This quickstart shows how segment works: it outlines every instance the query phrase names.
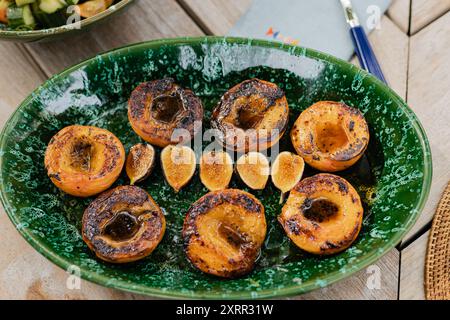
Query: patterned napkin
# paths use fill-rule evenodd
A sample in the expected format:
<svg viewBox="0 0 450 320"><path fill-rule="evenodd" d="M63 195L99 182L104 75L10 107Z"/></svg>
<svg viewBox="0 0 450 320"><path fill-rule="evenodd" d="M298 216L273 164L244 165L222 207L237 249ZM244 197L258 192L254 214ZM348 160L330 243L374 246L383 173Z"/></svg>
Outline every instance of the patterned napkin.
<svg viewBox="0 0 450 320"><path fill-rule="evenodd" d="M355 51L348 31L349 27L346 22L339 0L254 0L250 8L230 31L230 36L238 36L279 41L307 47L328 53L345 60L349 60ZM389 6L391 0L353 0L353 6L367 33L377 27L377 23Z"/></svg>

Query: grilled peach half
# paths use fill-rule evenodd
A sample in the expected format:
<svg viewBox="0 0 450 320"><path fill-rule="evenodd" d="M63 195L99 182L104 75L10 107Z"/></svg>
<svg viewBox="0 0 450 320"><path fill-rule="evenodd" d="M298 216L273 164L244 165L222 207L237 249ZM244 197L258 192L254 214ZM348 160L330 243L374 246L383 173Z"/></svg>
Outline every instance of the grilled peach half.
<svg viewBox="0 0 450 320"><path fill-rule="evenodd" d="M143 139L153 145L161 147L165 147L170 144L185 143L191 140L201 129L201 123L203 116L203 106L200 99L190 90L181 87L175 83L173 79L169 78L142 83L133 91L129 100L128 117L134 131Z"/></svg>
<svg viewBox="0 0 450 320"><path fill-rule="evenodd" d="M362 156L367 148L369 141L369 130L365 118L359 110L348 106L343 103L328 101L321 101L314 104L301 113L294 125L291 132L291 140L298 154L303 157L306 163L315 168L321 171L330 172L342 171L348 168L358 161Z"/></svg>
<svg viewBox="0 0 450 320"><path fill-rule="evenodd" d="M359 195L349 182L338 176L330 174L319 174L299 182L290 193L289 197L278 219L290 239L300 248L310 253L320 255L327 255L341 252L350 246L357 237L361 228L363 215L363 209Z"/></svg>
<svg viewBox="0 0 450 320"><path fill-rule="evenodd" d="M103 193L88 206L84 213L82 221L82 235L85 242L98 258L111 263L125 263L139 260L151 254L163 238L166 225L164 216L160 208L146 191L136 186L120 186Z"/></svg>
<svg viewBox="0 0 450 320"><path fill-rule="evenodd" d="M217 129L221 132L220 139L225 147L229 150L241 152L258 151L263 151L272 147L283 135L287 127L289 114L289 107L284 92L275 84L265 81L257 79L249 79L235 86L225 93L216 107L213 112L211 124L213 128Z"/></svg>
<svg viewBox="0 0 450 320"><path fill-rule="evenodd" d="M266 223L263 204L250 193L234 189L227 190L211 192L201 198L193 204L186 215L182 232L187 257L195 267L206 273L225 278L235 278L249 273L253 268L266 235Z"/></svg>
<svg viewBox="0 0 450 320"><path fill-rule="evenodd" d="M105 129L89 126L72 125L64 128L55 135L50 141L45 154L45 167L52 182L60 189L69 194L80 197L88 197L99 193L109 188L116 180L120 174L125 161L125 151L121 142L115 135Z"/></svg>

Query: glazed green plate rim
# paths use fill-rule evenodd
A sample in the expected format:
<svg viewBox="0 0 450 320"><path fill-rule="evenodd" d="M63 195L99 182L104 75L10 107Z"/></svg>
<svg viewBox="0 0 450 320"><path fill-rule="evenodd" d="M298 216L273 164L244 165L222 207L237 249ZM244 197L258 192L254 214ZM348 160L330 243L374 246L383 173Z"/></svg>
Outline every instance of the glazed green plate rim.
<svg viewBox="0 0 450 320"><path fill-rule="evenodd" d="M430 147L425 131L414 113L396 93L375 77L366 73L368 80L377 87L391 96L408 117L420 141L424 156L423 183L418 203L409 216L404 229L397 232L382 246L375 250L363 260L355 264L352 269L343 274L338 271L331 272L322 278L329 285L367 267L388 252L398 244L406 233L411 229L425 205L430 190L432 177L432 163ZM163 45L183 45L196 44L204 42L212 43L225 42L232 44L246 44L292 52L299 49L304 50L306 56L337 65L341 68L355 67L346 61L312 49L263 40L257 40L245 38L209 36L210 37L187 37L156 40L134 44L111 50L100 55L104 57L111 53L118 54L125 54L131 49L144 48L148 49L157 48ZM169 291L148 287L144 285L131 285L125 281L113 279L82 268L80 274L83 279L105 286L139 294L145 294L160 298L235 299L255 298L250 292L235 292L222 295L203 293L184 293L177 291ZM95 61L96 56L66 69L50 78L30 94L20 105L5 124L0 136L0 150L4 150L7 140L7 134L16 122L22 108L33 99L33 94L52 83L56 79L64 77L76 70ZM20 228L19 232L36 250L58 266L66 270L73 264L69 261L61 257L40 241L29 231L25 228ZM276 290L266 290L258 291L257 298L272 298L299 294L320 288L316 281L310 281ZM17 228L18 223L12 209L5 196L5 186L3 182L2 174L0 170L0 199L10 219ZM0 158L0 167L2 166L3 154Z"/></svg>
<svg viewBox="0 0 450 320"><path fill-rule="evenodd" d="M100 20L114 13L119 11L125 7L133 2L135 0L121 0L115 4L104 11L98 14L80 21L80 28L74 28L75 24L64 25L56 27L43 29L33 30L24 30L20 31L10 30L0 30L0 38L9 39L19 38L24 40L28 39L32 39L40 36L45 37L57 34L63 34L67 32L74 31L79 31L88 26L95 23Z"/></svg>

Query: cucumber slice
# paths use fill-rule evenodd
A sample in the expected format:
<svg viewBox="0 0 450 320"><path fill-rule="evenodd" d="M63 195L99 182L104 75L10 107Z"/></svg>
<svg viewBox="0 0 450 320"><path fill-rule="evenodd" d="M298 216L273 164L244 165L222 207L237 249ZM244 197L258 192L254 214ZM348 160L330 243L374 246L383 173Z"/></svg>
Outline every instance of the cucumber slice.
<svg viewBox="0 0 450 320"><path fill-rule="evenodd" d="M23 9L22 7L18 7L14 4L9 6L7 10L8 26L13 29L15 29L21 26L25 25L23 18Z"/></svg>
<svg viewBox="0 0 450 320"><path fill-rule="evenodd" d="M31 9L30 4L23 6L23 18L25 25L30 26L34 26L36 22Z"/></svg>
<svg viewBox="0 0 450 320"><path fill-rule="evenodd" d="M40 3L39 8L44 12L48 14L50 14L54 13L59 10L65 7L66 6L64 2L59 0L40 0Z"/></svg>
<svg viewBox="0 0 450 320"><path fill-rule="evenodd" d="M31 4L37 0L15 0L16 5L19 6L24 6L30 4Z"/></svg>
<svg viewBox="0 0 450 320"><path fill-rule="evenodd" d="M66 24L67 20L67 18L63 10L58 11L52 14L49 14L40 9L40 6L38 2L36 2L31 5L32 12L35 18L39 24L42 28L48 28L57 27Z"/></svg>

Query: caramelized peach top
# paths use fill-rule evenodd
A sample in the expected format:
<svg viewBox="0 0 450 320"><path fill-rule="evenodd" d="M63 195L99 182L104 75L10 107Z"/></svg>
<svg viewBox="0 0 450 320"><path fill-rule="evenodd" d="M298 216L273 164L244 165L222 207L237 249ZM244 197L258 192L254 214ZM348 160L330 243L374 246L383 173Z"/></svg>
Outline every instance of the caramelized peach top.
<svg viewBox="0 0 450 320"><path fill-rule="evenodd" d="M97 194L105 190L111 186L119 176L125 161L125 152L122 144L116 136L107 130L95 127L89 126L72 125L64 128L55 135L50 141L45 154L45 165L49 177L56 186L65 192L75 196L86 197Z"/></svg>
<svg viewBox="0 0 450 320"><path fill-rule="evenodd" d="M183 229L183 237L185 245L185 251L189 260L201 271L221 277L232 278L244 275L252 270L265 238L267 228L264 213L264 208L260 201L250 194L241 190L227 189L227 190L211 192L201 198L190 207L185 219Z"/></svg>
<svg viewBox="0 0 450 320"><path fill-rule="evenodd" d="M88 206L83 215L82 228L83 239L89 247L102 260L115 263L124 263L138 260L148 256L157 246L165 233L165 219L162 211L147 192L137 186L119 186L102 194Z"/></svg>
<svg viewBox="0 0 450 320"><path fill-rule="evenodd" d="M262 151L268 149L278 141L284 133L288 124L289 108L284 92L275 84L265 81L257 79L249 79L235 86L224 94L216 108L214 109L212 119L212 127L221 131L223 136L221 138L224 145L227 149L243 152L244 151Z"/></svg>
<svg viewBox="0 0 450 320"><path fill-rule="evenodd" d="M337 253L349 247L356 238L362 225L363 209L359 195L349 182L338 176L330 174L319 174L300 181L291 192L287 201L278 219L287 234L298 247L310 253L323 255Z"/></svg>
<svg viewBox="0 0 450 320"><path fill-rule="evenodd" d="M320 101L303 111L296 121L291 132L291 140L298 154L311 166L321 171L332 172L344 170L351 166L360 159L367 148L369 141L369 130L365 119L361 112L357 109L348 106L343 103L328 101Z"/></svg>
<svg viewBox="0 0 450 320"><path fill-rule="evenodd" d="M203 106L201 101L191 90L183 88L176 84L173 79L169 78L142 83L132 92L129 102L128 117L132 127L135 132L146 141L157 146L162 147L180 142L180 138L183 142L188 142L198 133L203 116ZM178 133L174 130L180 129Z"/></svg>

